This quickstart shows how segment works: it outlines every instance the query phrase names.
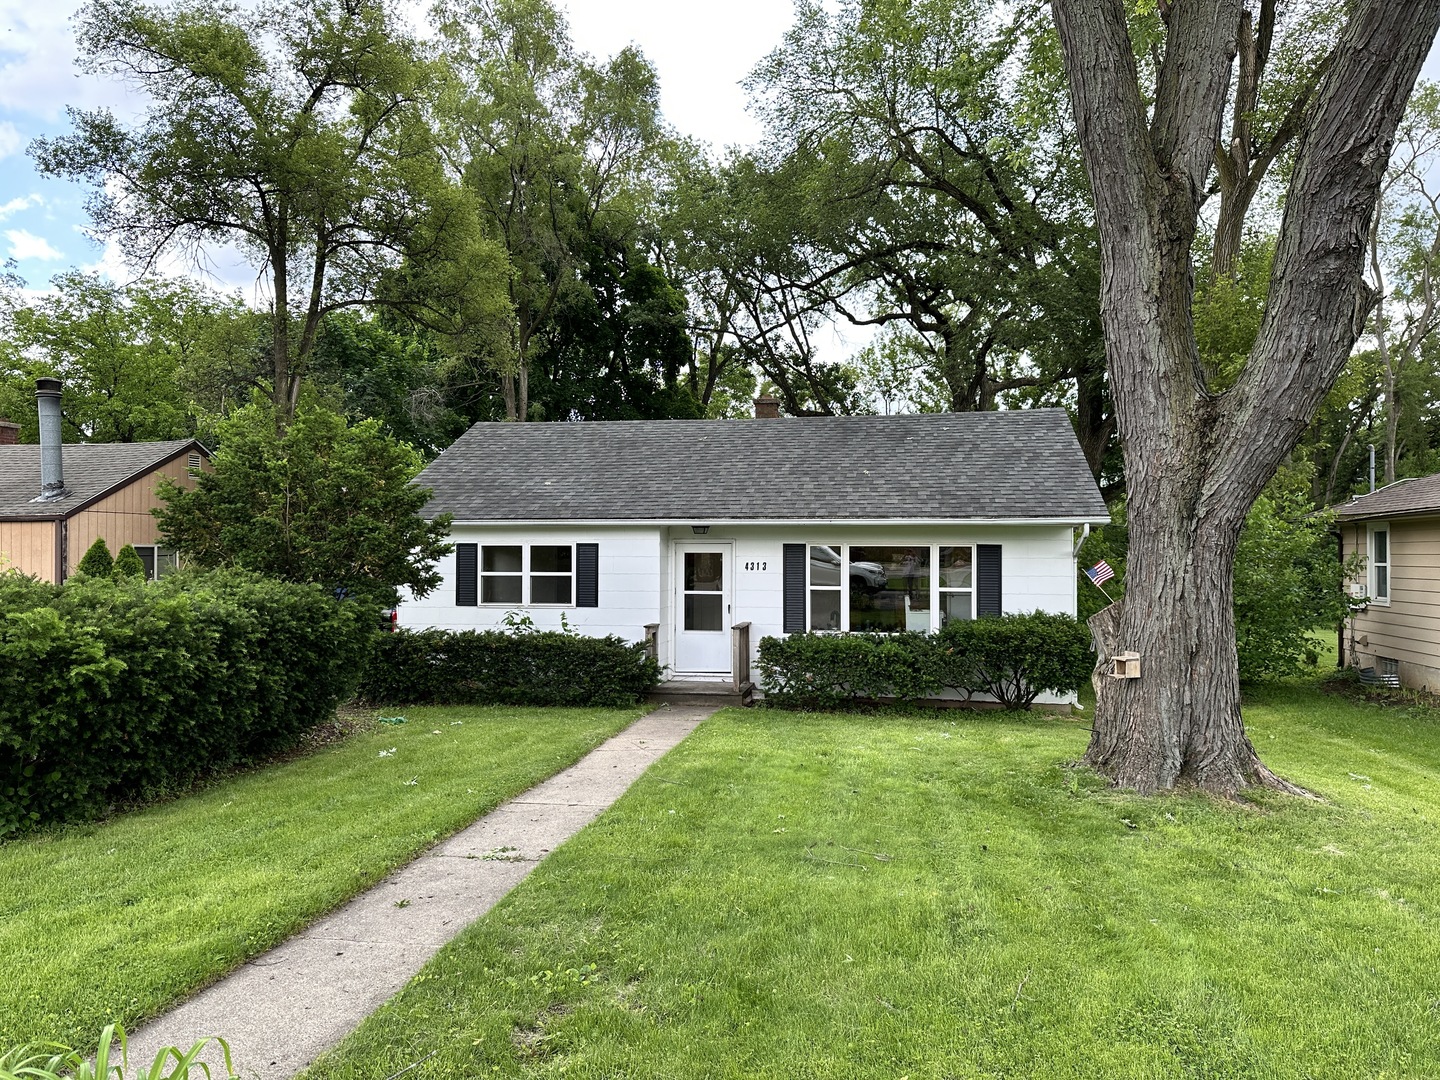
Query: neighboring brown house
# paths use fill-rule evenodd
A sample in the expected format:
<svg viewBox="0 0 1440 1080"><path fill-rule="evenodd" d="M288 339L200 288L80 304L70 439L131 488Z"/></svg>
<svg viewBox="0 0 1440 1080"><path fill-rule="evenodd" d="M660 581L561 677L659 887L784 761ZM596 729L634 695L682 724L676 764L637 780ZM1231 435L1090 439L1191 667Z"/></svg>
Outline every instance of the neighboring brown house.
<svg viewBox="0 0 1440 1080"><path fill-rule="evenodd" d="M1373 669L1378 677L1397 677L1402 685L1440 691L1440 474L1399 481L1338 507L1344 558L1358 552L1364 559L1364 569L1346 583L1355 606L1341 660L1348 666Z"/></svg>
<svg viewBox="0 0 1440 1080"><path fill-rule="evenodd" d="M160 546L157 523L149 510L162 505L155 493L157 479L163 475L186 487L193 486L195 473L209 467L207 450L194 439L144 443L73 444L62 447L64 495L38 502L41 489L41 445L13 443L17 425L0 422L0 569L15 569L51 582L66 580L95 539L103 536L113 555L126 544L134 545L146 567L148 577L162 575L177 566L176 554Z"/></svg>

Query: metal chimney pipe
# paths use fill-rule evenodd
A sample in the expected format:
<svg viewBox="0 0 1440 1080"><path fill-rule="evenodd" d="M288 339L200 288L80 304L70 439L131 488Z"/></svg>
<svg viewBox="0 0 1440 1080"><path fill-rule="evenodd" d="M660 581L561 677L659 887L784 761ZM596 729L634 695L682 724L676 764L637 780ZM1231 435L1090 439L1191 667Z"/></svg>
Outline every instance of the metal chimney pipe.
<svg viewBox="0 0 1440 1080"><path fill-rule="evenodd" d="M36 380L36 386L41 454L41 492L36 502L49 501L70 495L64 485L63 474L61 420L61 381L53 378L41 378Z"/></svg>
<svg viewBox="0 0 1440 1080"><path fill-rule="evenodd" d="M1373 493L1376 489L1376 465L1375 444L1369 444L1369 491Z"/></svg>

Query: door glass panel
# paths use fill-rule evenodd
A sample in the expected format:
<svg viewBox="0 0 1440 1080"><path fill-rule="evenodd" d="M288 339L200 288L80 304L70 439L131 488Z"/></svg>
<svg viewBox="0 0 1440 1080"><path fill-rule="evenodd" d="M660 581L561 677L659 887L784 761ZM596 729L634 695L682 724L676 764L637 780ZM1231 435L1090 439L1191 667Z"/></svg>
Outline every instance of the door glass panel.
<svg viewBox="0 0 1440 1080"><path fill-rule="evenodd" d="M688 593L684 598L684 630L689 631L723 631L723 596L717 593Z"/></svg>
<svg viewBox="0 0 1440 1080"><path fill-rule="evenodd" d="M850 631L889 632L929 629L930 593L930 548L926 546L884 547L865 547L851 546L848 566L850 601Z"/></svg>
<svg viewBox="0 0 1440 1080"><path fill-rule="evenodd" d="M684 588L686 592L723 592L723 554L719 552L686 552L684 556Z"/></svg>
<svg viewBox="0 0 1440 1080"><path fill-rule="evenodd" d="M483 572L518 573L522 570L522 548L518 546L494 546L486 545L483 549Z"/></svg>

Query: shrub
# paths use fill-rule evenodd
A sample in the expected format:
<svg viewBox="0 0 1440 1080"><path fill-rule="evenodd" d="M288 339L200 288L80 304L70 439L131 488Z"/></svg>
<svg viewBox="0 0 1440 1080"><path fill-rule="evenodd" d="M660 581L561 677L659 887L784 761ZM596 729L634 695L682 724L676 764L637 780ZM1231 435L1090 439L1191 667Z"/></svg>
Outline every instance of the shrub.
<svg viewBox="0 0 1440 1080"><path fill-rule="evenodd" d="M760 642L757 666L767 701L783 706L810 709L848 707L859 701L887 697L902 701L932 697L964 681L960 661L952 654L945 654L929 635L909 633L891 635L802 633L783 638L765 637Z"/></svg>
<svg viewBox="0 0 1440 1080"><path fill-rule="evenodd" d="M373 612L361 605L337 601L322 588L274 582L240 570L206 574L176 573L147 588L141 580L77 578L58 588L11 574L0 579L0 836L44 822L91 819L117 800L149 797L218 770L254 762L292 745L352 693L373 631Z"/></svg>
<svg viewBox="0 0 1440 1080"><path fill-rule="evenodd" d="M1085 626L1069 615L1038 612L948 623L937 636L940 644L967 658L973 666L973 680L965 689L989 694L1010 709L1028 709L1041 692L1062 694L1076 691L1091 675L1094 665L1090 634Z"/></svg>
<svg viewBox="0 0 1440 1080"><path fill-rule="evenodd" d="M593 638L555 631L506 633L498 630L457 632L400 630L377 636L359 692L364 699L376 704L478 704L623 706L638 702L659 680L660 669L641 644L628 643L615 636Z"/></svg>
<svg viewBox="0 0 1440 1080"><path fill-rule="evenodd" d="M145 579L145 567L135 548L129 544L125 544L115 558L113 569L113 576L119 578L123 577Z"/></svg>
<svg viewBox="0 0 1440 1080"><path fill-rule="evenodd" d="M757 667L767 702L787 707L819 709L853 706L857 701L887 698L903 702L933 697L952 689L968 698L975 693L987 693L1008 708L1029 709L1040 692L1068 693L1077 689L1094 668L1088 631L1071 616L1038 613L952 622L938 634L795 634L784 638L766 637L760 643Z"/></svg>
<svg viewBox="0 0 1440 1080"><path fill-rule="evenodd" d="M89 547L76 568L77 573L95 577L107 577L111 575L114 565L114 561L105 539L101 536Z"/></svg>

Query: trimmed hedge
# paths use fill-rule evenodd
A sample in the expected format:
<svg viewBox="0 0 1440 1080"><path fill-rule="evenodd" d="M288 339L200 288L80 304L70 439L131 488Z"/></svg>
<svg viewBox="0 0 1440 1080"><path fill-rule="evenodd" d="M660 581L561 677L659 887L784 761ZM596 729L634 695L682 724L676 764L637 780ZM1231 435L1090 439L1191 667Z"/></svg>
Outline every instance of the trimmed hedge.
<svg viewBox="0 0 1440 1080"><path fill-rule="evenodd" d="M757 669L767 702L784 707L817 710L853 707L857 702L889 699L904 702L936 697L951 689L968 698L977 693L988 694L1007 708L1028 710L1041 692L1073 693L1089 677L1094 665L1088 630L1071 616L1037 612L948 623L939 634L847 634L801 633L782 638L766 637L760 641Z"/></svg>
<svg viewBox="0 0 1440 1080"><path fill-rule="evenodd" d="M103 814L115 801L144 799L213 772L257 761L294 744L303 733L333 716L334 708L352 694L374 629L373 611L337 600L320 587L278 582L239 570L203 574L177 573L149 586L135 579L77 578L59 587L11 574L0 576L0 801L0 836L48 822L85 820Z"/></svg>
<svg viewBox="0 0 1440 1080"><path fill-rule="evenodd" d="M615 636L595 638L555 631L417 631L399 630L377 636L360 690L360 696L373 704L475 704L620 706L634 704L658 683L661 670L642 645L629 643Z"/></svg>

